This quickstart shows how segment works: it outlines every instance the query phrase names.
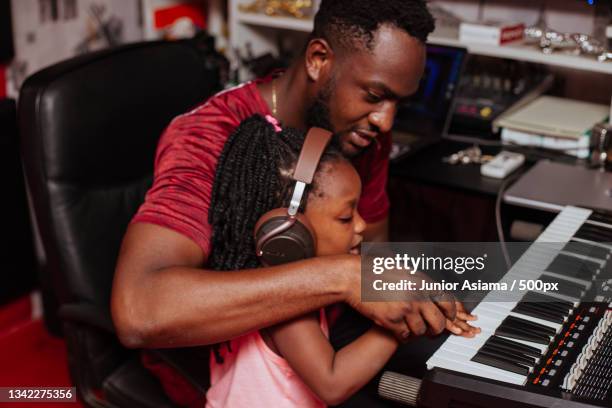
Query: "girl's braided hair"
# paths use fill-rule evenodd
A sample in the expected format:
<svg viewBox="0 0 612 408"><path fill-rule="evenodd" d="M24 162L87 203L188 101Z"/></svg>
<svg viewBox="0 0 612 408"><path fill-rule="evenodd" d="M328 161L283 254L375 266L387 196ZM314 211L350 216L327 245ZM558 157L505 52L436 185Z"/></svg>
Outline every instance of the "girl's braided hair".
<svg viewBox="0 0 612 408"><path fill-rule="evenodd" d="M296 166L306 133L297 129L285 128L278 132L268 120L258 114L244 120L227 140L218 162L212 194L208 220L212 228L212 249L207 266L211 269L223 271L255 268L260 266L255 250L254 229L257 222L262 215L275 208L288 206L294 183L291 177ZM311 192L317 194L317 181L319 172L326 170L331 162L344 159L339 148L330 143L322 156L312 184L307 187L303 197L307 198ZM216 362L221 364L223 359L220 353L220 344L215 344L213 350ZM304 211L308 200L303 198L299 211Z"/></svg>
<svg viewBox="0 0 612 408"><path fill-rule="evenodd" d="M284 128L278 133L270 122L260 115L255 115L245 119L227 140L218 162L209 212L209 222L213 230L212 243L212 250L208 263L208 267L215 270L239 270L259 267L260 265L255 253L255 244L253 235L256 222L265 213L275 208L288 206L294 186L292 176L307 132L290 128ZM318 175L322 172L328 171L330 163L345 159L336 143L330 143L322 156L312 184L306 188L304 198L308 197L310 193L320 194L317 188ZM307 200L303 198L300 212L305 210Z"/></svg>

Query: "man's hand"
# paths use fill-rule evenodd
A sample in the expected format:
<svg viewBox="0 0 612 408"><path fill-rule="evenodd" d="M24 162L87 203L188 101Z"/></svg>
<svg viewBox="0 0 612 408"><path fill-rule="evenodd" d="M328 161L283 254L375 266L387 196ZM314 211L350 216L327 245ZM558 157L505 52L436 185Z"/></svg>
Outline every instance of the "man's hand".
<svg viewBox="0 0 612 408"><path fill-rule="evenodd" d="M453 333L453 334L469 338L473 338L477 333L478 335L481 331L480 327L472 326L469 322L476 321L478 316L467 313L462 303L458 301L455 302L457 312L454 320L446 319L446 329Z"/></svg>
<svg viewBox="0 0 612 408"><path fill-rule="evenodd" d="M380 326L392 331L399 340L404 342L415 336L429 335L434 336L439 334L446 328L457 335L467 335L473 333L466 321L476 319L466 313L463 305L450 294L445 292L433 292L419 291L402 301L376 302L362 302L360 280L351 285L346 301L350 306ZM421 281L432 281L428 276L420 272L409 274L401 270L394 270L385 272L390 281L396 281L410 279L417 283L417 287L421 287Z"/></svg>
<svg viewBox="0 0 612 408"><path fill-rule="evenodd" d="M403 302L349 302L350 306L379 325L393 332L400 341L404 342L415 336L421 336L426 334L432 336L439 335L445 329L456 335L470 338L481 332L480 328L472 326L469 322L477 320L477 317L466 312L462 303L457 301L450 302L422 301L415 300Z"/></svg>
<svg viewBox="0 0 612 408"><path fill-rule="evenodd" d="M432 300L441 308L447 310L446 329L456 335L471 338L482 331L480 328L470 325L469 322L477 320L477 316L467 313L464 306L461 302L456 300L452 294L448 292L438 292L431 295Z"/></svg>
<svg viewBox="0 0 612 408"><path fill-rule="evenodd" d="M447 320L456 321L456 306L453 297L437 296L434 300L430 294L425 292L418 292L404 301L384 302L361 302L361 288L357 284L348 296L347 303L353 308L379 325L393 332L400 341L406 341L414 336L429 335L433 336L439 334L445 329ZM420 273L406 275L404 271L393 271L398 274L395 278L410 279L417 282L430 279L425 275Z"/></svg>
<svg viewBox="0 0 612 408"><path fill-rule="evenodd" d="M428 333L436 335L441 333L446 326L447 318L436 304L432 302L411 301L403 302L360 302L349 302L349 305L362 314L370 319L378 325L387 329L393 332L398 340L405 342L415 335L418 336Z"/></svg>

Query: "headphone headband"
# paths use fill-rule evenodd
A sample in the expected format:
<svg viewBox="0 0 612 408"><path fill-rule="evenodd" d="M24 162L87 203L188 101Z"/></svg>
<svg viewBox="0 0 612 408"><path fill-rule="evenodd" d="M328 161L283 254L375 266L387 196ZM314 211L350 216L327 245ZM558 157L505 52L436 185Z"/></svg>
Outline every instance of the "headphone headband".
<svg viewBox="0 0 612 408"><path fill-rule="evenodd" d="M315 127L309 130L306 136L304 144L301 150L297 165L293 177L294 180L309 184L311 183L321 157L332 136L332 133L324 129Z"/></svg>
<svg viewBox="0 0 612 408"><path fill-rule="evenodd" d="M311 128L308 132L301 150L293 177L296 182L288 210L289 216L293 217L297 214L305 189L306 185L311 183L318 165L321 157L332 135L330 132L321 128Z"/></svg>

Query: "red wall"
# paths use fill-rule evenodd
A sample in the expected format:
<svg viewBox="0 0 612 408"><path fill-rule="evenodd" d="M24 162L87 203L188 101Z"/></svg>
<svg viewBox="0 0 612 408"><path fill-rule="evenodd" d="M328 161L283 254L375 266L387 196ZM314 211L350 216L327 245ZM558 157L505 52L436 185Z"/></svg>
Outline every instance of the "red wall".
<svg viewBox="0 0 612 408"><path fill-rule="evenodd" d="M0 98L5 98L6 96L6 72L7 66L2 64L0 64Z"/></svg>

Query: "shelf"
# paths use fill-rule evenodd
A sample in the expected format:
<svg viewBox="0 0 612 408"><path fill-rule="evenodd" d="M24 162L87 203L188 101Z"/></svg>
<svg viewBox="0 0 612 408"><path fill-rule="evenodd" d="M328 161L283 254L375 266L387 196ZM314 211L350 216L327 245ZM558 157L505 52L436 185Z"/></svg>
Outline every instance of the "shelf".
<svg viewBox="0 0 612 408"><path fill-rule="evenodd" d="M534 46L522 45L523 44L496 46L483 44L463 43L456 39L430 36L429 42L433 44L466 47L472 54L511 59L563 67L607 74L612 74L612 61L598 62L594 57L576 56L557 53L548 55L543 53ZM272 17L262 14L238 12L237 18L240 23L252 25L303 32L312 32L313 22L309 19L299 19L288 17Z"/></svg>
<svg viewBox="0 0 612 408"><path fill-rule="evenodd" d="M436 37L430 37L429 42L433 44L462 47L466 47L472 54L511 59L543 64L563 67L607 74L612 74L612 61L600 62L593 57L583 56L576 56L558 53L550 54L543 54L537 47L523 44L512 44L501 46L488 45L484 44L463 43L456 39Z"/></svg>
<svg viewBox="0 0 612 408"><path fill-rule="evenodd" d="M273 17L262 14L241 12L238 12L237 17L238 21L245 24L296 31L310 33L313 28L313 21L310 19L300 19L289 17Z"/></svg>

